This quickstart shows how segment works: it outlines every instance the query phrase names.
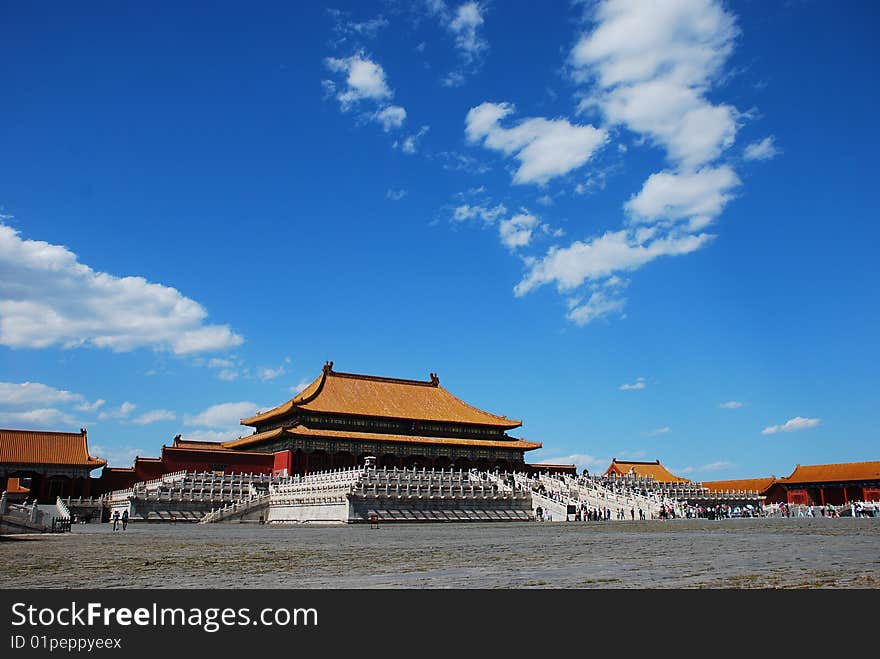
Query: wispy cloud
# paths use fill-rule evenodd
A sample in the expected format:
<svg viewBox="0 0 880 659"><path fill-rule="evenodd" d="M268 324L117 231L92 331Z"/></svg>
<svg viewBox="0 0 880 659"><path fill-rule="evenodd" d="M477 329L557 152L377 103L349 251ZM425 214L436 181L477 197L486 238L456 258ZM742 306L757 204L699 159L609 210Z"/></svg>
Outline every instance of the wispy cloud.
<svg viewBox="0 0 880 659"><path fill-rule="evenodd" d="M721 471L729 469L736 464L728 461L716 461L710 463L698 466L688 466L680 468L673 468L672 471L677 474L684 475L699 474L716 471Z"/></svg>
<svg viewBox="0 0 880 659"><path fill-rule="evenodd" d="M665 426L653 430L648 432L646 436L652 437L667 434L671 432L671 427Z"/></svg>
<svg viewBox="0 0 880 659"><path fill-rule="evenodd" d="M102 420L125 419L129 417L131 413L135 410L137 406L129 401L125 401L117 408L113 409L109 409L99 414L98 419Z"/></svg>
<svg viewBox="0 0 880 659"><path fill-rule="evenodd" d="M634 383L627 383L620 385L619 389L624 391L631 390L640 390L645 389L647 385L644 377L638 377Z"/></svg>
<svg viewBox="0 0 880 659"><path fill-rule="evenodd" d="M199 426L209 428L235 427L239 425L242 418L247 418L255 414L259 408L257 404L247 401L216 404L209 407L197 414L184 416L184 424L188 426Z"/></svg>
<svg viewBox="0 0 880 659"><path fill-rule="evenodd" d="M146 425L162 421L171 421L176 419L176 415L173 411L165 409L156 409L144 413L132 419L131 423L135 425Z"/></svg>
<svg viewBox="0 0 880 659"><path fill-rule="evenodd" d="M290 387L290 392L295 395L301 393L309 384L313 381L309 379L304 379L296 384Z"/></svg>
<svg viewBox="0 0 880 659"><path fill-rule="evenodd" d="M484 54L490 47L482 32L485 21L486 8L484 4L471 0L465 2L453 9L443 0L429 0L425 4L429 14L437 18L441 25L452 35L459 58L459 65L441 79L443 86L456 87L464 84L468 76L476 72L481 68Z"/></svg>
<svg viewBox="0 0 880 659"><path fill-rule="evenodd" d="M791 419L780 425L773 425L766 427L762 430L762 434L766 435L775 434L782 432L791 432L818 427L822 420L818 418L806 418L798 416Z"/></svg>
<svg viewBox="0 0 880 659"><path fill-rule="evenodd" d="M743 156L745 160L765 160L772 159L783 152L775 143L775 139L772 135L757 142L751 143L745 148Z"/></svg>
<svg viewBox="0 0 880 659"><path fill-rule="evenodd" d="M737 409L743 407L744 403L736 400L732 400L730 401L724 402L719 405L720 408L729 409Z"/></svg>

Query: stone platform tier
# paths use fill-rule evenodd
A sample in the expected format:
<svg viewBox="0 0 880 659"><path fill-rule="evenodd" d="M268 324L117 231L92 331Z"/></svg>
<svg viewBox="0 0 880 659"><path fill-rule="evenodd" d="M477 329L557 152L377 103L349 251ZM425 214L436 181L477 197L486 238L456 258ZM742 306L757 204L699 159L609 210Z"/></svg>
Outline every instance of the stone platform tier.
<svg viewBox="0 0 880 659"><path fill-rule="evenodd" d="M475 472L456 470L378 468L368 467L340 470L293 478L272 487L270 492L267 521L271 523L325 523L470 521L525 521L533 519L530 492L517 487L501 487Z"/></svg>
<svg viewBox="0 0 880 659"><path fill-rule="evenodd" d="M278 482L265 474L219 474L211 472L176 472L151 481L140 483L128 489L111 492L105 500L111 519L114 512L122 513L127 510L130 522L198 522L211 511L239 501L255 498L268 492L270 483Z"/></svg>

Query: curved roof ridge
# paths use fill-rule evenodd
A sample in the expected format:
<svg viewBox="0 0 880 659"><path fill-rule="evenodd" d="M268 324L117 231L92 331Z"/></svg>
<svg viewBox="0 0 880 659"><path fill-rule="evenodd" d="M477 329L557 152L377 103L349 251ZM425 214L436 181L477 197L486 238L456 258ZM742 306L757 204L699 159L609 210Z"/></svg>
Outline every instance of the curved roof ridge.
<svg viewBox="0 0 880 659"><path fill-rule="evenodd" d="M427 381L409 379L383 376L378 376L334 371L330 370L328 374L337 377L382 382L386 382L394 384L399 384L423 386L431 386L435 387L439 386L439 379L432 372L432 378Z"/></svg>

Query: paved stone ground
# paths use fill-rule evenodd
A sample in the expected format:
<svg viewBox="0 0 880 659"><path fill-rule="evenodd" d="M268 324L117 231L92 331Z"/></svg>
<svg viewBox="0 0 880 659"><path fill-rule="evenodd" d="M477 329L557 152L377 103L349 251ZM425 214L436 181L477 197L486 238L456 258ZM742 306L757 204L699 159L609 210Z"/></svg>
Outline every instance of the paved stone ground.
<svg viewBox="0 0 880 659"><path fill-rule="evenodd" d="M264 526L251 524L173 525L131 524L126 532L112 532L108 525L79 525L70 535L42 536L0 541L0 587L219 588L257 587L272 588L880 588L880 519L811 519L686 520L600 523L386 524L375 530L366 525L330 527Z"/></svg>

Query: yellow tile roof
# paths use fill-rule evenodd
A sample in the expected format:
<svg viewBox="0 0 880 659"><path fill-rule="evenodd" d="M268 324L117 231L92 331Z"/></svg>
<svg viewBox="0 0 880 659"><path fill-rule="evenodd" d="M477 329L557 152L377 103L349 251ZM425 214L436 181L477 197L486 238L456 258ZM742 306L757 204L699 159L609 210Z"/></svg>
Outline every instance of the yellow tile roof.
<svg viewBox="0 0 880 659"><path fill-rule="evenodd" d="M521 421L486 412L459 399L439 385L439 380L434 373L428 381L409 380L336 372L332 370L332 362L328 362L321 375L299 394L285 403L265 412L240 421L243 425L254 426L269 420L285 416L295 409L323 413L481 425L510 429L523 425Z"/></svg>
<svg viewBox="0 0 880 659"><path fill-rule="evenodd" d="M778 479L783 483L809 483L880 480L880 461L811 465L802 465L798 464L790 477Z"/></svg>
<svg viewBox="0 0 880 659"><path fill-rule="evenodd" d="M226 448L235 448L249 446L272 439L284 436L292 438L319 438L358 441L367 441L418 444L441 445L488 448L509 448L521 450L533 450L541 447L542 443L513 438L506 440L484 440L402 435L334 430L311 429L301 425L285 429L279 428L230 441L223 444Z"/></svg>
<svg viewBox="0 0 880 659"><path fill-rule="evenodd" d="M0 463L36 464L51 464L55 465L100 467L106 465L106 461L89 455L85 431L78 433L0 429Z"/></svg>
<svg viewBox="0 0 880 659"><path fill-rule="evenodd" d="M661 464L659 460L652 462L624 461L618 461L615 457L605 473L607 475L614 475L612 474L624 475L634 473L638 476L652 478L658 482L689 482L689 479L678 477L673 474Z"/></svg>

